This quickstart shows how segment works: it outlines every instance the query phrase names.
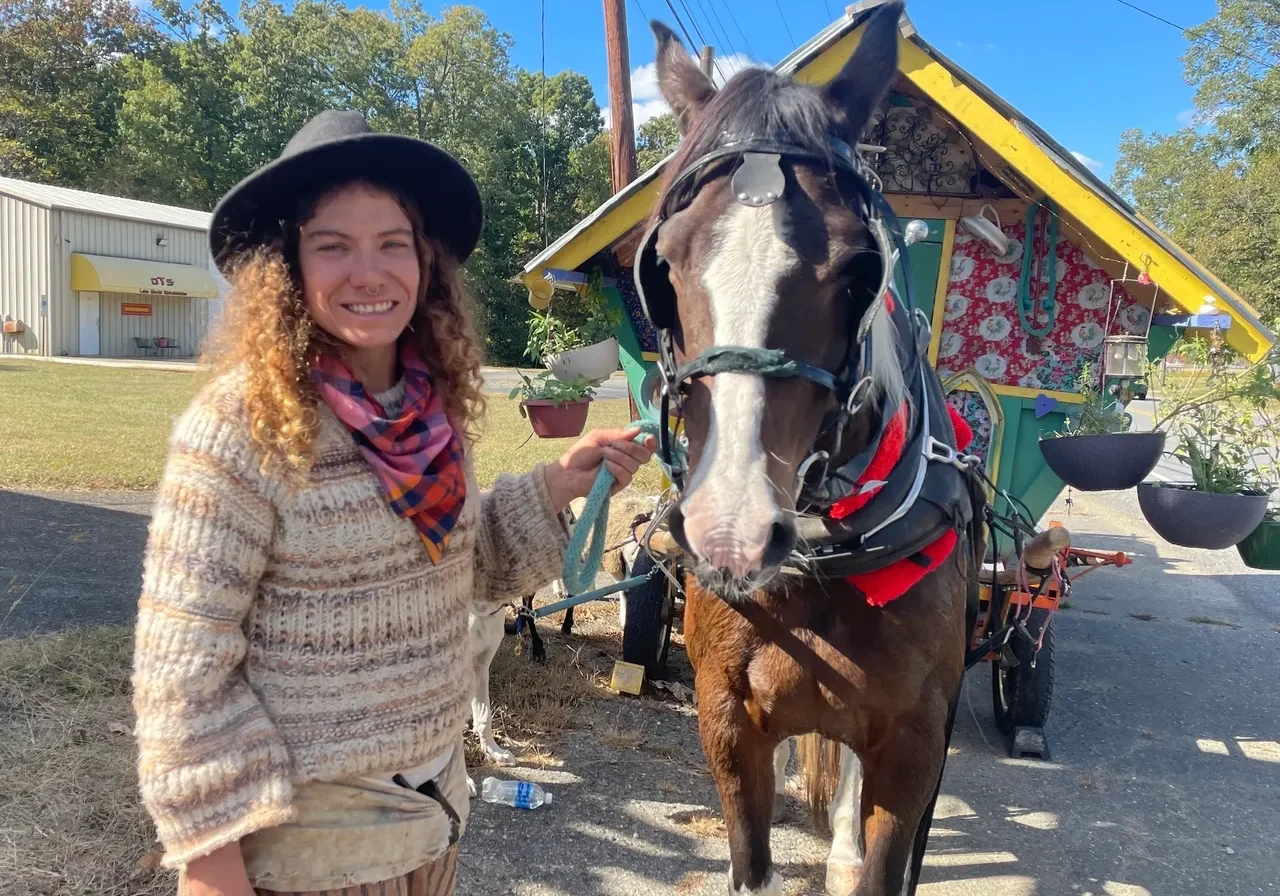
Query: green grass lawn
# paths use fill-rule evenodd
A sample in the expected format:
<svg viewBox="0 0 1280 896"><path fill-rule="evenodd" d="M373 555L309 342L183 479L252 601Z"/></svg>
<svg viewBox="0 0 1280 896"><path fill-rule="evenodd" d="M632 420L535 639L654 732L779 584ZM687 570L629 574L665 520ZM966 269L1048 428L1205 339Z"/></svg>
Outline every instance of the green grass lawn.
<svg viewBox="0 0 1280 896"><path fill-rule="evenodd" d="M171 428L207 374L59 364L0 359L0 395L5 398L0 425L0 487L35 489L101 490L144 489L155 487L163 468ZM553 460L572 441L528 439L532 431L514 401L492 394L476 458L477 476L486 488L501 471L523 472L537 462ZM628 421L626 401L603 400L593 403L587 427L618 426ZM653 462L638 475L636 485L645 490L658 490L661 473Z"/></svg>

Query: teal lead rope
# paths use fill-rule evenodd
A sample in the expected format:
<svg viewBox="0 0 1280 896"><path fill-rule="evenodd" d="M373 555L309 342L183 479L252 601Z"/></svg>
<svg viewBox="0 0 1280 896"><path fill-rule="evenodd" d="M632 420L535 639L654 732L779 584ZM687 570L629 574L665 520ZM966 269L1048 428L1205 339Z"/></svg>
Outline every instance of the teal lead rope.
<svg viewBox="0 0 1280 896"><path fill-rule="evenodd" d="M585 500L585 505L572 530L565 556L561 579L568 594L581 594L594 589L596 576L603 561L611 495L616 479L604 465ZM724 372L744 372L769 377L805 376L822 382L824 372L812 366L791 361L781 351L755 348L713 347L676 375L680 380L693 375L712 375ZM648 435L658 436L665 424L651 398L661 370L654 364L642 381L638 402L641 419L629 424L642 430L635 439L638 443ZM671 435L672 463L682 467L685 462L685 448Z"/></svg>
<svg viewBox="0 0 1280 896"><path fill-rule="evenodd" d="M573 528L565 556L562 580L565 590L572 595L581 594L595 588L595 579L603 561L611 495L616 479L604 465L585 500L585 505ZM649 435L658 436L660 423L649 420L639 420L630 425L641 429L635 440L639 442Z"/></svg>

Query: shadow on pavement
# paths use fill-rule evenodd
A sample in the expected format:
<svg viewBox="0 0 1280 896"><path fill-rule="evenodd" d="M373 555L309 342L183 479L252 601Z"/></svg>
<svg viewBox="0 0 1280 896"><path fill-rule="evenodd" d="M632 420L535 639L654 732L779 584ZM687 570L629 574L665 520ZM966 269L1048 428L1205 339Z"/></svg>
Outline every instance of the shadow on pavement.
<svg viewBox="0 0 1280 896"><path fill-rule="evenodd" d="M135 615L151 506L149 493L111 493L69 497L0 490L0 636L7 637L58 630L72 626L131 623Z"/></svg>

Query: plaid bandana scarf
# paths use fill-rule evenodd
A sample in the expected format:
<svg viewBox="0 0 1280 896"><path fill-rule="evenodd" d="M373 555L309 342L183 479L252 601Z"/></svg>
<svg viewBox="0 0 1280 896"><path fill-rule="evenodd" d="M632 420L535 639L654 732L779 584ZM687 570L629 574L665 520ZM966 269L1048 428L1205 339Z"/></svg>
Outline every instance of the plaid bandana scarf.
<svg viewBox="0 0 1280 896"><path fill-rule="evenodd" d="M407 345L400 354L405 384L404 402L396 419L387 419L384 410L354 377L349 367L335 355L318 355L311 363L312 376L324 401L347 428L378 479L391 506L398 515L409 519L417 528L433 563L439 563L464 504L466 489L461 441L444 410L440 395L432 389L431 376L416 352Z"/></svg>

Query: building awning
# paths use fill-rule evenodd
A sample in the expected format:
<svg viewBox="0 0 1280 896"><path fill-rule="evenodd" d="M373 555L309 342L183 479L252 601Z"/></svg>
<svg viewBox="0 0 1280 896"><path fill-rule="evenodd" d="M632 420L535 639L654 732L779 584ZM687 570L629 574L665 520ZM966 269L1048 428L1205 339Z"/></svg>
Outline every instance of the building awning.
<svg viewBox="0 0 1280 896"><path fill-rule="evenodd" d="M189 265L94 255L71 253L71 285L73 290L179 297L217 298L219 294L218 286L211 272L205 268Z"/></svg>

